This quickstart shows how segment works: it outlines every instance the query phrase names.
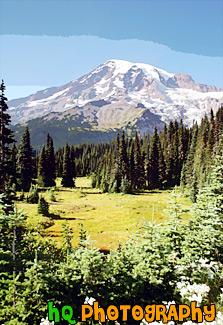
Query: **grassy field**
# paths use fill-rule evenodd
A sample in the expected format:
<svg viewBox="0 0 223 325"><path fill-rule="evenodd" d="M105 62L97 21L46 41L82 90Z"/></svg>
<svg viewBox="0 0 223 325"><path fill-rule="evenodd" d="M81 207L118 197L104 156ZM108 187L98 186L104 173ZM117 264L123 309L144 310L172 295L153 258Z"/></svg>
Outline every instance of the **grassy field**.
<svg viewBox="0 0 223 325"><path fill-rule="evenodd" d="M163 210L167 208L168 204L171 199L171 191L146 191L137 195L123 194L102 194L99 190L91 188L91 179L86 177L76 179L76 189L60 188L60 179L56 180L59 190L55 192L56 202L50 202L50 191L44 191L40 193L50 204L49 210L50 214L50 218L46 218L37 213L37 204L29 204L24 201L17 203L18 208L23 210L28 215L27 222L35 225L47 220L51 222L51 226L47 228L48 235L61 244L62 225L67 218L67 220L74 233L73 245L76 246L78 242L79 227L79 223L83 224L85 229L91 240L95 241L94 245L98 247L108 249L118 247L119 242L125 242L129 236L133 234L143 225L146 220L148 221L152 219L153 209L154 211L154 219L159 223L165 220L164 214ZM188 208L191 203L187 198L181 197L179 200L184 204L182 208ZM185 219L189 216L185 215Z"/></svg>

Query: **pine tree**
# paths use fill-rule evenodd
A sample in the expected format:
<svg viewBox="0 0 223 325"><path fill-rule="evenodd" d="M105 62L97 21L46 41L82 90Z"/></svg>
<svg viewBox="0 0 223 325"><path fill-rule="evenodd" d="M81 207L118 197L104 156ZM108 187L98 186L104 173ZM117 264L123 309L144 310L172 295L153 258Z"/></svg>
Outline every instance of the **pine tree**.
<svg viewBox="0 0 223 325"><path fill-rule="evenodd" d="M47 201L41 196L39 198L38 205L38 209L37 209L39 214L41 214L45 216L48 216L49 214L49 205Z"/></svg>
<svg viewBox="0 0 223 325"><path fill-rule="evenodd" d="M184 129L183 124L182 118L180 121L180 124L178 132L178 136L179 146L178 153L179 165L179 169L182 170L182 167L186 157L186 145Z"/></svg>
<svg viewBox="0 0 223 325"><path fill-rule="evenodd" d="M38 169L38 185L42 187L44 187L48 186L49 181L48 180L48 169L46 157L45 146L42 147L44 148L42 148L39 160Z"/></svg>
<svg viewBox="0 0 223 325"><path fill-rule="evenodd" d="M121 192L125 194L127 194L131 193L131 185L126 175L122 178L121 182L120 191Z"/></svg>
<svg viewBox="0 0 223 325"><path fill-rule="evenodd" d="M173 161L172 181L171 187L172 186L179 185L180 179L180 174L181 168L179 160L179 152L178 154L179 146L178 129L178 125L176 121L175 122L175 132L173 138L172 146L171 150L171 154Z"/></svg>
<svg viewBox="0 0 223 325"><path fill-rule="evenodd" d="M120 177L121 179L126 177L128 180L129 176L129 167L127 155L127 150L126 146L125 137L124 131L122 131L120 143L119 148L119 165Z"/></svg>
<svg viewBox="0 0 223 325"><path fill-rule="evenodd" d="M116 139L116 143L115 150L113 158L113 165L112 169L111 182L109 187L111 192L119 192L121 183L120 168L120 162L119 155L120 143L119 134L118 132Z"/></svg>
<svg viewBox="0 0 223 325"><path fill-rule="evenodd" d="M32 183L29 191L29 192L27 196L27 202L31 203L33 204L38 203L39 198L38 189L38 185L33 185ZM24 193L23 194L24 196Z"/></svg>
<svg viewBox="0 0 223 325"><path fill-rule="evenodd" d="M141 152L140 143L137 131L136 133L134 145L134 188L136 189L140 189L144 188L145 184L145 175L143 162Z"/></svg>
<svg viewBox="0 0 223 325"><path fill-rule="evenodd" d="M33 150L31 146L30 139L30 135L28 127L26 127L22 137L18 152L18 170L20 178L20 188L24 190L25 191L29 191L33 178Z"/></svg>
<svg viewBox="0 0 223 325"><path fill-rule="evenodd" d="M154 133L151 139L151 142L149 154L149 171L148 176L149 174L148 180L148 184L150 189L158 188L159 186L159 139L156 126L155 125L154 132Z"/></svg>
<svg viewBox="0 0 223 325"><path fill-rule="evenodd" d="M71 171L72 177L74 178L76 177L75 164L75 150L73 145L72 144L70 151L70 155Z"/></svg>
<svg viewBox="0 0 223 325"><path fill-rule="evenodd" d="M70 152L70 148L67 142L64 150L63 165L63 172L61 184L64 187L68 187L72 188L75 186L73 178L71 169Z"/></svg>
<svg viewBox="0 0 223 325"><path fill-rule="evenodd" d="M159 154L159 158L158 162L159 168L158 172L159 178L159 188L162 189L166 186L166 174L165 170L166 172L166 167L163 153L161 149L161 144L159 140L158 148Z"/></svg>
<svg viewBox="0 0 223 325"><path fill-rule="evenodd" d="M134 143L135 142L131 141L130 154L129 163L130 167L130 171L131 187L134 188L135 188L135 171L134 156Z"/></svg>
<svg viewBox="0 0 223 325"><path fill-rule="evenodd" d="M172 186L173 182L174 161L173 158L173 146L174 128L173 123L171 120L168 127L167 141L167 145L165 161L166 165L166 172L167 186Z"/></svg>
<svg viewBox="0 0 223 325"><path fill-rule="evenodd" d="M7 112L8 108L7 103L7 99L4 94L5 88L3 79L0 88L1 93L0 94L0 176L1 174L0 181L0 194L3 193L5 194L5 202L10 203L13 198L12 192L10 188L10 177L12 174L12 162L10 161L10 157L11 153L10 146L14 141L13 137L13 133L8 127L11 121L10 116Z"/></svg>
<svg viewBox="0 0 223 325"><path fill-rule="evenodd" d="M46 155L46 185L44 186L48 186L50 187L55 186L56 172L55 157L54 150L53 141L48 132L47 136L47 140Z"/></svg>
<svg viewBox="0 0 223 325"><path fill-rule="evenodd" d="M182 179L184 179L184 183L187 184L187 187L190 188L193 181L194 171L194 162L196 149L197 143L198 131L198 127L197 123L196 123L193 129L192 139L191 142L190 147L185 164L184 171L184 175L181 175Z"/></svg>
<svg viewBox="0 0 223 325"><path fill-rule="evenodd" d="M11 149L10 159L12 170L11 168L10 182L11 186L14 186L17 190L18 185L18 181L17 164L17 157L18 151L14 142Z"/></svg>
<svg viewBox="0 0 223 325"><path fill-rule="evenodd" d="M209 261L223 262L223 248L222 244L223 240L223 144L220 139L218 151L213 161L211 171L206 182L202 188L200 188L196 198L196 202L193 207L192 213L193 217L190 221L187 233L187 239L184 245L185 246L185 250L194 260L198 260L199 258L208 258Z"/></svg>

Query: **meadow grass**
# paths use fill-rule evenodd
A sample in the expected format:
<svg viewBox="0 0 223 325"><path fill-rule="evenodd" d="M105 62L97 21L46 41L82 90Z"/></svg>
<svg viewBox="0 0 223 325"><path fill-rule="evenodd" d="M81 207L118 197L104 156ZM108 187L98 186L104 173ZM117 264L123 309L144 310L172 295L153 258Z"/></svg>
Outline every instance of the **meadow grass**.
<svg viewBox="0 0 223 325"><path fill-rule="evenodd" d="M117 248L119 244L124 242L140 228L147 221L151 221L153 213L157 224L166 220L164 211L167 207L171 199L171 190L155 191L146 191L136 194L120 194L122 193L103 194L97 189L91 189L91 179L86 177L76 178L76 188L72 189L60 187L60 179L57 179L57 190L53 192L56 198L56 202L50 202L50 190L41 191L41 195L50 203L49 211L50 215L48 218L42 216L37 213L37 204L29 204L24 201L17 203L18 208L23 210L27 215L27 222L35 226L46 221L48 222L47 235L61 244L62 238L62 224L67 220L70 227L72 228L74 237L73 242L73 246L78 245L79 227L79 223L82 223L87 233L94 242L95 246L106 249ZM178 200L184 204L182 208L188 208L191 204L188 198L182 197ZM184 214L184 219L188 219L188 214Z"/></svg>

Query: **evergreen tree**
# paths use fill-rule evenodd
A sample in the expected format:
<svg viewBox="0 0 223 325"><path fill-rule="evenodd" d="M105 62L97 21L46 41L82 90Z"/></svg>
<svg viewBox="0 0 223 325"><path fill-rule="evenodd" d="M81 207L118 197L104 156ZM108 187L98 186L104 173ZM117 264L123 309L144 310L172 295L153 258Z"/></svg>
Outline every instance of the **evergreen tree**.
<svg viewBox="0 0 223 325"><path fill-rule="evenodd" d="M125 194L127 194L131 193L131 185L127 177L127 175L126 175L122 178L121 182L120 191L121 192Z"/></svg>
<svg viewBox="0 0 223 325"><path fill-rule="evenodd" d="M173 146L174 128L173 123L171 120L168 126L167 143L166 155L165 159L166 167L166 172L167 186L172 186L173 184L173 177L174 165L173 154L174 156L173 150Z"/></svg>
<svg viewBox="0 0 223 325"><path fill-rule="evenodd" d="M144 188L145 184L145 178L144 167L141 152L140 143L137 131L136 133L134 145L134 188L136 189L140 189Z"/></svg>
<svg viewBox="0 0 223 325"><path fill-rule="evenodd" d="M29 191L32 182L33 176L33 158L32 160L33 154L33 150L31 146L30 139L30 135L28 127L26 127L22 137L18 152L18 171L20 178L20 188L24 190L25 191Z"/></svg>
<svg viewBox="0 0 223 325"><path fill-rule="evenodd" d="M55 157L54 150L53 141L48 132L47 137L46 156L46 185L44 186L48 186L50 187L55 186L56 172Z"/></svg>
<svg viewBox="0 0 223 325"><path fill-rule="evenodd" d="M159 139L156 126L155 125L154 132L154 133L151 139L151 142L149 154L149 171L148 184L150 189L158 188L159 186Z"/></svg>
<svg viewBox="0 0 223 325"><path fill-rule="evenodd" d="M213 161L211 171L206 182L203 187L199 189L196 200L196 202L193 207L193 218L190 220L189 225L187 240L185 244L185 251L189 252L192 258L198 260L199 258L208 258L209 261L214 260L223 263L223 248L222 244L223 240L223 147L221 142L218 151Z"/></svg>
<svg viewBox="0 0 223 325"><path fill-rule="evenodd" d="M64 150L63 165L63 172L61 184L64 187L68 187L72 188L75 186L74 182L71 168L70 153L70 148L67 142Z"/></svg>
<svg viewBox="0 0 223 325"><path fill-rule="evenodd" d="M3 193L5 194L4 198L9 204L13 198L12 192L10 186L10 176L12 175L13 171L12 161L10 161L10 157L11 153L10 146L14 141L12 132L9 127L11 121L10 116L7 112L8 108L7 103L7 99L4 94L5 88L3 79L0 88L1 93L0 94L0 176L1 174L0 181L0 194Z"/></svg>
<svg viewBox="0 0 223 325"><path fill-rule="evenodd" d="M171 150L171 154L173 161L173 162L172 181L171 186L179 185L180 180L180 176L181 166L179 160L179 152L178 154L179 146L178 129L178 125L176 121L175 122L175 132L173 138L172 146Z"/></svg>
<svg viewBox="0 0 223 325"><path fill-rule="evenodd" d="M130 154L129 163L130 167L130 171L131 187L134 188L135 186L135 170L134 155L134 143L135 142L131 141Z"/></svg>
<svg viewBox="0 0 223 325"><path fill-rule="evenodd" d="M38 185L42 187L44 187L48 186L49 182L48 177L48 169L46 157L45 146L42 147L44 148L42 148L39 160L38 169Z"/></svg>
<svg viewBox="0 0 223 325"><path fill-rule="evenodd" d="M129 176L129 168L128 164L127 151L125 139L124 131L122 131L120 143L119 148L119 165L120 177L121 179L126 177L127 179Z"/></svg>
<svg viewBox="0 0 223 325"><path fill-rule="evenodd" d="M178 148L179 169L182 170L182 167L186 157L186 142L184 130L183 123L182 119L181 118L178 133L179 149Z"/></svg>
<svg viewBox="0 0 223 325"><path fill-rule="evenodd" d="M71 172L73 178L77 177L76 176L75 165L75 152L74 147L72 144L70 151L70 156Z"/></svg>
<svg viewBox="0 0 223 325"><path fill-rule="evenodd" d="M17 185L17 180L18 176L17 171L17 157L18 151L14 142L11 149L10 159L12 168L11 175L11 183Z"/></svg>
<svg viewBox="0 0 223 325"><path fill-rule="evenodd" d="M41 196L39 198L38 205L38 209L37 209L39 214L41 214L45 216L48 216L49 214L49 205L47 201Z"/></svg>
<svg viewBox="0 0 223 325"><path fill-rule="evenodd" d="M110 185L109 189L110 187L111 192L119 192L121 183L120 168L120 162L119 155L120 143L119 134L118 132L116 139L116 143L114 155L113 159L112 176Z"/></svg>
<svg viewBox="0 0 223 325"><path fill-rule="evenodd" d="M38 185L34 185L32 183L27 197L27 202L31 203L33 204L38 203L39 198L38 189ZM24 196L24 193L23 194Z"/></svg>
<svg viewBox="0 0 223 325"><path fill-rule="evenodd" d="M161 145L160 140L158 146L159 155L159 159L158 163L159 167L158 173L159 177L159 188L162 189L165 187L166 183L166 167L164 159L164 157L163 153L161 149Z"/></svg>
<svg viewBox="0 0 223 325"><path fill-rule="evenodd" d="M198 131L198 127L197 123L196 123L193 129L193 133L189 151L187 157L184 170L184 175L181 175L181 176L184 180L185 184L190 188L193 181L194 171L194 161L197 143Z"/></svg>

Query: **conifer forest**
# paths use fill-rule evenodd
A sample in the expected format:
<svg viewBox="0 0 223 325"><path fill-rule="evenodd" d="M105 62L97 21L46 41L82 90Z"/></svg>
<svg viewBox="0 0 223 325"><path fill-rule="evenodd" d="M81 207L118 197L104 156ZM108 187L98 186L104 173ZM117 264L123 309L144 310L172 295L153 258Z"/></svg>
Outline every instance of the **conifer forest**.
<svg viewBox="0 0 223 325"><path fill-rule="evenodd" d="M2 81L0 91L0 250L0 324L26 325L53 324L170 324L197 324L199 320L195 320L190 316L177 320L170 315L167 320L163 315L160 321L149 322L144 313L136 319L129 314L128 320L123 320L121 311L115 320L87 318L84 322L81 318L81 306L96 301L106 310L111 304L117 306L124 305L139 306L143 309L148 305L189 305L195 301L198 307L215 306L216 314L214 319L203 318L199 324L223 324L223 229L223 105L215 113L211 110L209 116L205 115L199 125L195 120L191 127L186 127L183 120L176 120L164 125L163 130L158 132L156 126L152 135L136 133L134 137L130 137L123 130L109 143L81 143L75 146L70 142L61 147L55 148L52 136L47 132L45 145L39 150L33 148L29 128L24 126L24 132L19 144L14 140L15 136L11 128L10 110L8 108L4 82ZM52 218L51 206L58 204L54 193L75 193L77 179L87 177L91 180L92 193L100 193L102 200L107 195L134 198L156 192L161 202L163 193L171 191L171 200L163 212L164 217L161 223L157 221L153 214L125 241L120 243L117 248L104 251L93 244L83 221L78 230L78 245L72 243L74 230L70 224L64 213L60 245L48 235L48 226L41 228L27 222L28 213L19 209L19 204L24 203L35 208L36 215L50 222ZM58 322L49 319L48 306L49 301L60 311L65 304L73 307L73 313L69 320L65 314ZM191 203L185 219L185 210L180 203L185 197ZM45 197L46 190L50 193L50 200ZM124 218L120 213L120 219Z"/></svg>

